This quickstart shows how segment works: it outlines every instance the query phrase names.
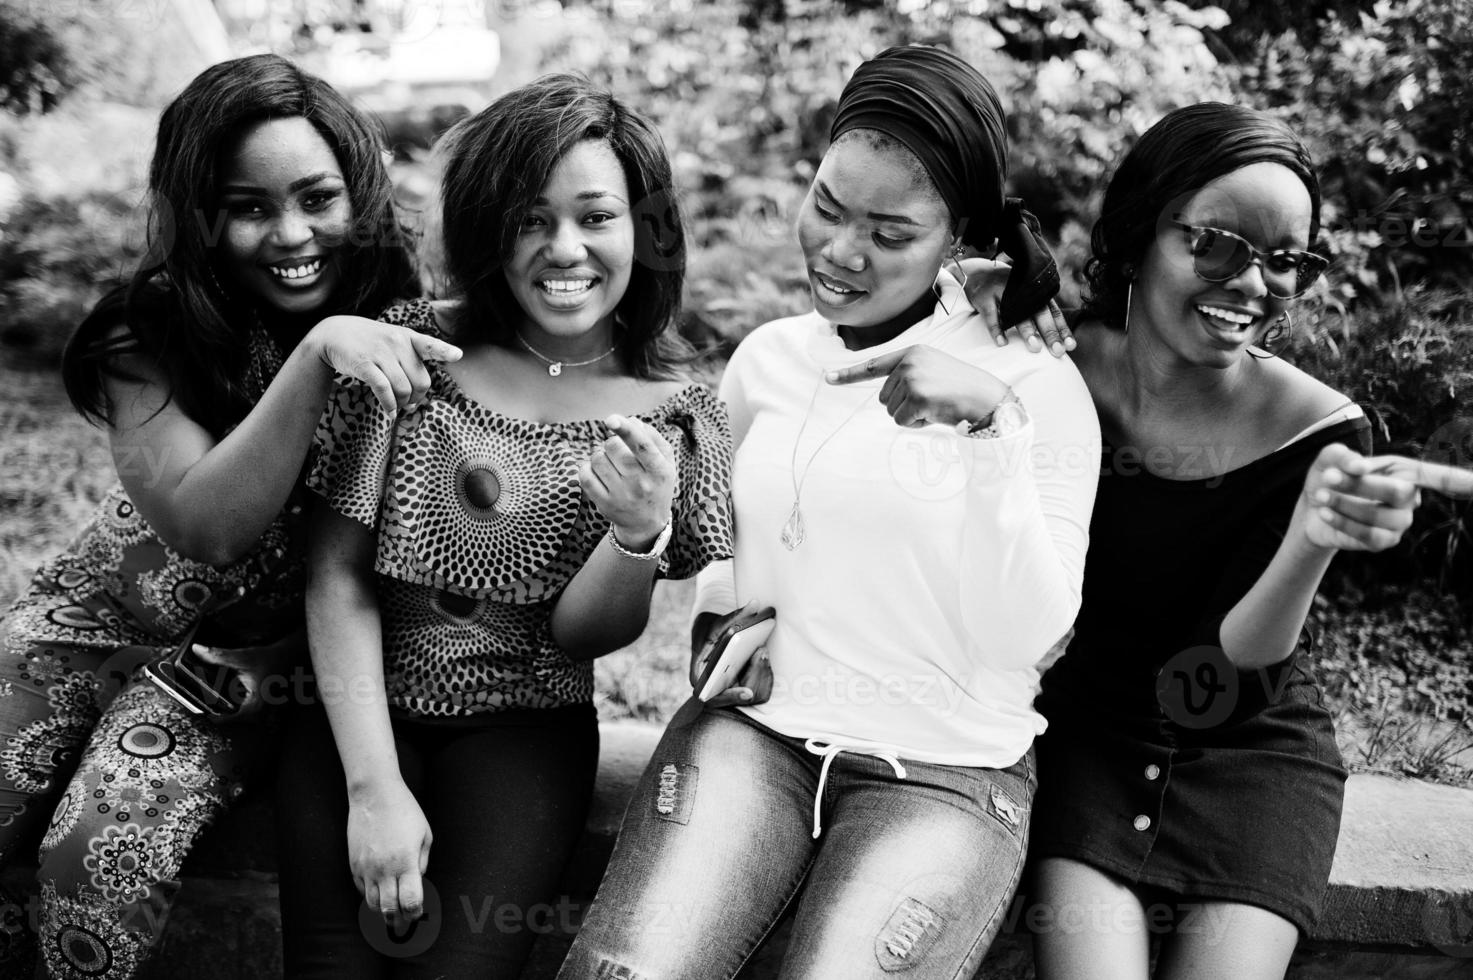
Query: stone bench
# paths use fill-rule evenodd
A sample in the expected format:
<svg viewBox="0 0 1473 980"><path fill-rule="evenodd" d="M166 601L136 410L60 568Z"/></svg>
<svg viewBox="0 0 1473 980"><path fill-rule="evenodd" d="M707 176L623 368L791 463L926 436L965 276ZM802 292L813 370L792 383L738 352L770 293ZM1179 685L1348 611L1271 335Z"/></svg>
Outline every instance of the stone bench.
<svg viewBox="0 0 1473 980"><path fill-rule="evenodd" d="M1324 916L1314 935L1302 944L1289 975L1294 980L1350 980L1365 977L1425 980L1473 977L1473 791L1370 775L1355 775L1349 780L1344 821ZM185 866L183 891L170 920L164 946L146 976L152 980L187 977L202 980L249 980L280 975L279 929L269 802L248 801L208 833ZM587 829L565 883L574 923L597 884L634 785L659 736L659 726L620 721L603 725L598 791ZM1013 909L1012 926L998 940L978 976L1008 980L1033 977L1024 908ZM551 978L573 935L564 920L540 938L524 980ZM782 934L743 975L751 980L775 976ZM570 915L552 916L553 928Z"/></svg>

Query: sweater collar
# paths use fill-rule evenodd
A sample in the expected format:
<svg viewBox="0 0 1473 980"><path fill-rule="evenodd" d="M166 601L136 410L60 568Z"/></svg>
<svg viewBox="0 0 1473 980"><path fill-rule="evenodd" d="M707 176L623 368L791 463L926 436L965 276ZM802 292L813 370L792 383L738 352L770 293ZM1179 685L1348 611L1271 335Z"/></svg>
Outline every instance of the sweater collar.
<svg viewBox="0 0 1473 980"><path fill-rule="evenodd" d="M935 283L941 294L930 315L884 343L858 350L848 350L838 333L837 326L814 312L810 316L809 334L806 347L809 356L822 370L831 370L856 364L919 344L937 345L938 341L956 331L969 317L977 315L964 293L962 286L947 270L941 269Z"/></svg>

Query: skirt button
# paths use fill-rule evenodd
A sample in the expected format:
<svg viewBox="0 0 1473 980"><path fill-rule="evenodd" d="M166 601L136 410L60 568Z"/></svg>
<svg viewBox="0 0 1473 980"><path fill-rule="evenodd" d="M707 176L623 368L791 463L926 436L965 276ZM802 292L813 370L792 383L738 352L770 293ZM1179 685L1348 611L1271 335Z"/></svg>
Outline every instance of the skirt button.
<svg viewBox="0 0 1473 980"><path fill-rule="evenodd" d="M1147 816L1143 814L1137 816L1133 822L1134 828L1138 831L1146 831L1151 826L1151 819Z"/></svg>

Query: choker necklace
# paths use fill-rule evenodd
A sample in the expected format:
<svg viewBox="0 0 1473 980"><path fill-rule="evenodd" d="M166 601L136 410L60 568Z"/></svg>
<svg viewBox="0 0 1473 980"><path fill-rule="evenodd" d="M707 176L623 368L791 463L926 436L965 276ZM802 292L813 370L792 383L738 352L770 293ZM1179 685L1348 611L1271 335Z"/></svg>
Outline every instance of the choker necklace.
<svg viewBox="0 0 1473 980"><path fill-rule="evenodd" d="M529 344L518 331L516 337L523 347L537 358L547 365L547 374L552 377L559 377L565 367L578 367L587 366L599 362L613 353L617 350L617 343L601 354L593 358L578 362L568 362L550 358L538 351Z"/></svg>
<svg viewBox="0 0 1473 980"><path fill-rule="evenodd" d="M815 404L818 392L825 383L821 373L794 442L790 464L790 475L793 487L794 501L790 514L781 531L780 540L789 551L795 551L806 539L806 528L800 507L801 490L815 459L827 445L859 412L872 397L869 393L819 445L809 457L800 476L797 471L796 462L798 448Z"/></svg>

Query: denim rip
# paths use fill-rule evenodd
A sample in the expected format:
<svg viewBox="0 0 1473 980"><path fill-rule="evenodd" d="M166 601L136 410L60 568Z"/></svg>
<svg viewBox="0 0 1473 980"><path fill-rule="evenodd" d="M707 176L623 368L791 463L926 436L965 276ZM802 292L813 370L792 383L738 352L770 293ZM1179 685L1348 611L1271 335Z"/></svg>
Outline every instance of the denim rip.
<svg viewBox="0 0 1473 980"><path fill-rule="evenodd" d="M645 980L644 975L627 966L604 958L599 962L595 976L595 980Z"/></svg>
<svg viewBox="0 0 1473 980"><path fill-rule="evenodd" d="M694 800L700 767L690 764L665 763L659 773L654 804L655 814L659 819L683 825L688 824Z"/></svg>
<svg viewBox="0 0 1473 980"><path fill-rule="evenodd" d="M899 903L876 939L875 952L878 965L886 972L898 972L912 968L921 961L940 935L944 920L936 911L917 899L908 897Z"/></svg>
<svg viewBox="0 0 1473 980"><path fill-rule="evenodd" d="M994 783L990 788L990 804L989 811L1009 828L1015 832L1019 829L1023 815L1022 807L1004 790Z"/></svg>

